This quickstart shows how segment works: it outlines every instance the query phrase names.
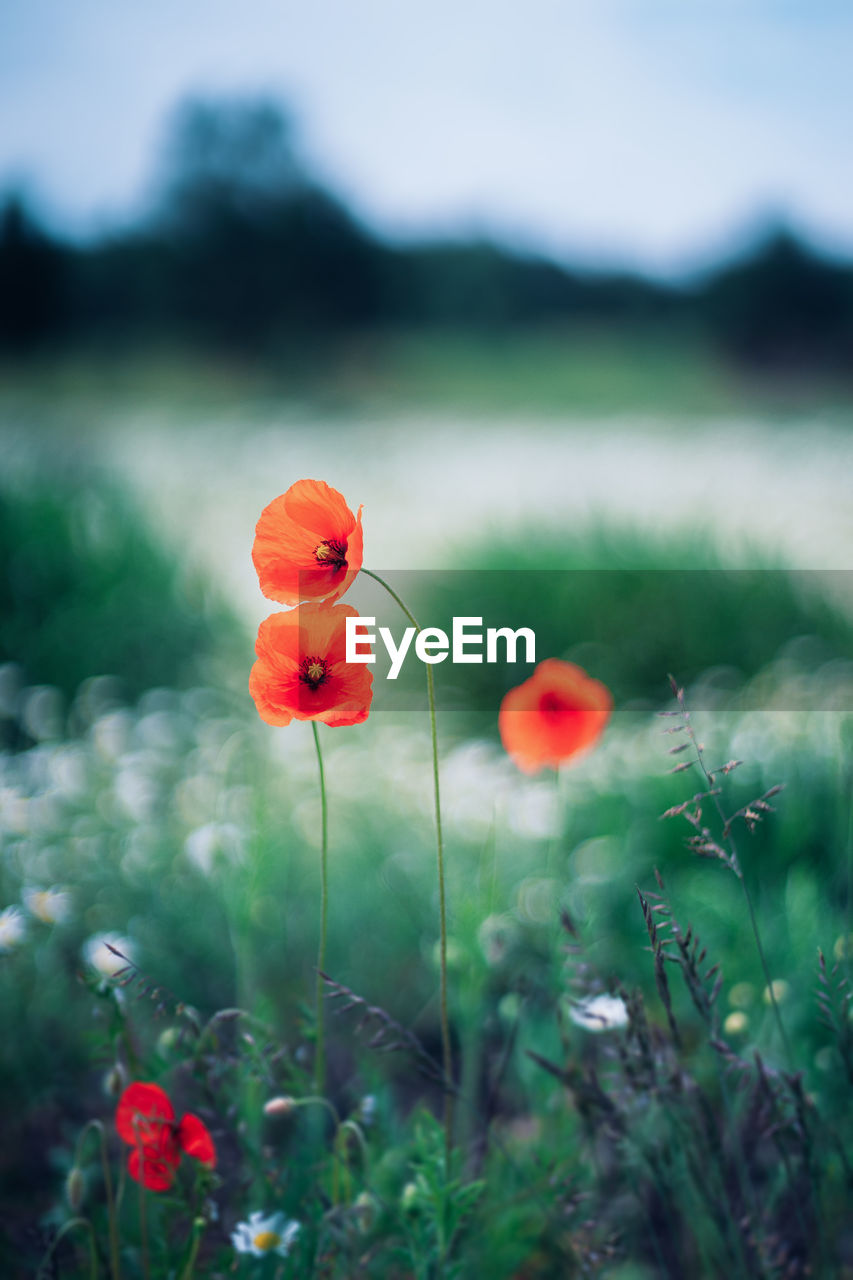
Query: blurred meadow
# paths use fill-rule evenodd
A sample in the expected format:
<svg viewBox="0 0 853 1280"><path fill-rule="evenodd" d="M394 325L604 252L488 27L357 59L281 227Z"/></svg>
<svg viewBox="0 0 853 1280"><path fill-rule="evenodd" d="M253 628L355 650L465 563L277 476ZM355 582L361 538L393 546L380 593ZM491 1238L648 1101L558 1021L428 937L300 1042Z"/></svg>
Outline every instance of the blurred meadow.
<svg viewBox="0 0 853 1280"><path fill-rule="evenodd" d="M395 228L305 143L294 106L251 70L215 93L188 60L131 215L81 222L82 192L19 181L19 153L0 144L0 419L0 1263L8 1277L484 1277L853 1277L853 1019L849 983L853 949L853 240L805 231L798 204L766 218L753 201L737 211L749 234L697 219L694 261L562 250L536 225L515 237L483 207ZM450 1078L444 1060L431 727L418 662L393 689L379 664L366 723L320 730L328 805L328 943L323 962L325 1071L318 1071L317 975L322 849L320 787L311 724L264 725L247 690L258 623L279 607L262 596L250 557L256 522L267 503L306 476L328 481L363 518L366 567L383 575L423 624L446 626L455 614L537 631L537 657L573 661L611 690L615 708L600 742L587 754L532 776L518 770L497 733L500 700L533 666L435 667L446 889ZM216 1169L186 1158L167 1192L138 1187L114 1123L118 1099L134 1081L157 1083L213 1135ZM23 55L39 43L8 15L22 118L41 74ZM399 632L404 616L361 574L345 601ZM56 31L41 51L84 91L83 52L54 48ZM230 66L225 11L214 5L211 26ZM138 85L111 109L130 124ZM853 193L842 165L833 192ZM79 29L102 19L84 4Z"/></svg>

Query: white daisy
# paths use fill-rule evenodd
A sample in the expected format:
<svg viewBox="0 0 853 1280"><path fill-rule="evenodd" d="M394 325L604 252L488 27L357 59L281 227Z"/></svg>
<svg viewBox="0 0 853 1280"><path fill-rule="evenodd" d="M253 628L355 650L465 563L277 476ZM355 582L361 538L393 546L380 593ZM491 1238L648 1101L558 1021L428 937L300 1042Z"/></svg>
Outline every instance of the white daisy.
<svg viewBox="0 0 853 1280"><path fill-rule="evenodd" d="M0 954L11 952L20 944L26 933L26 921L20 906L13 905L6 908L0 913Z"/></svg>
<svg viewBox="0 0 853 1280"><path fill-rule="evenodd" d="M603 994L596 996L587 998L569 1006L569 1015L573 1022L587 1030L598 1032L624 1027L628 1020L627 1007L621 998Z"/></svg>
<svg viewBox="0 0 853 1280"><path fill-rule="evenodd" d="M134 945L130 940L116 933L107 932L93 935L83 944L82 951L85 961L103 977L108 978L113 977L127 966L127 962L134 960ZM120 957L110 947L121 953Z"/></svg>
<svg viewBox="0 0 853 1280"><path fill-rule="evenodd" d="M287 1220L284 1214L279 1212L266 1216L258 1211L250 1214L248 1221L239 1223L230 1236L235 1251L259 1257L274 1255L286 1257L300 1229L300 1224L294 1220Z"/></svg>
<svg viewBox="0 0 853 1280"><path fill-rule="evenodd" d="M39 920L47 924L64 923L68 918L70 913L71 901L70 895L67 891L54 887L46 889L39 889L32 887L22 890L23 901L28 911Z"/></svg>

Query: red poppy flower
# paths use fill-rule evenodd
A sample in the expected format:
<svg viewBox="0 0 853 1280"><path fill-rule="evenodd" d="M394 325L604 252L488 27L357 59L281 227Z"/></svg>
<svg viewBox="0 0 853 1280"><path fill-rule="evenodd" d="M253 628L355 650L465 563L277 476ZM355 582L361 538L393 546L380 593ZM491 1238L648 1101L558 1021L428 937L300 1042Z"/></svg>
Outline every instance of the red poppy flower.
<svg viewBox="0 0 853 1280"><path fill-rule="evenodd" d="M605 685L588 676L579 666L557 659L549 659L539 664L530 678L504 695L499 714L499 728L503 745L520 769L529 773L537 772L546 766L554 767L588 750L601 735L612 710L612 697Z"/></svg>
<svg viewBox="0 0 853 1280"><path fill-rule="evenodd" d="M207 1128L199 1118L189 1112L177 1123L172 1105L166 1093L158 1085L140 1082L127 1086L119 1101L116 1114L116 1130L123 1140L134 1148L130 1153L128 1167L131 1177L151 1190L162 1191L171 1187L182 1151L210 1168L215 1167L216 1155L213 1140Z"/></svg>
<svg viewBox="0 0 853 1280"><path fill-rule="evenodd" d="M270 615L260 626L256 644L258 659L250 674L249 688L260 716L270 724L282 726L293 720L317 720L332 726L354 725L367 719L372 696L372 673L364 663L346 663L346 618L358 617L357 611L347 605L304 604L289 612ZM360 642L361 652L368 649Z"/></svg>
<svg viewBox="0 0 853 1280"><path fill-rule="evenodd" d="M297 482L265 508L257 524L252 556L263 594L281 604L294 605L307 600L337 599L347 590L361 567L363 555L362 506L355 517L342 495L323 481L304 479Z"/></svg>

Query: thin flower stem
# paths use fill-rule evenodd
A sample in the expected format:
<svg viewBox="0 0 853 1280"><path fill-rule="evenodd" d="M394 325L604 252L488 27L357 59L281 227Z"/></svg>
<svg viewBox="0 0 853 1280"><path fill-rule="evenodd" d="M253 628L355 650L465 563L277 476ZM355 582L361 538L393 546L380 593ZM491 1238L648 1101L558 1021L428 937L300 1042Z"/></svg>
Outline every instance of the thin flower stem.
<svg viewBox="0 0 853 1280"><path fill-rule="evenodd" d="M795 1071L795 1061L791 1045L784 1025L774 989L774 985L764 951L751 895L745 879L741 870L740 879L748 910L754 938L765 978L766 987L773 1010L790 1071Z"/></svg>
<svg viewBox="0 0 853 1280"><path fill-rule="evenodd" d="M150 1258L147 1223L145 1186L140 1178L139 1185L139 1214L142 1249L143 1271L146 1280L150 1280Z"/></svg>
<svg viewBox="0 0 853 1280"><path fill-rule="evenodd" d="M97 1280L98 1270L98 1261L94 1229L90 1221L82 1217L75 1217L65 1222L58 1231L47 1250L39 1266L37 1275L41 1276L52 1257L61 1240L74 1229L81 1227L86 1229L89 1239L90 1263L91 1268L90 1275L92 1280Z"/></svg>
<svg viewBox="0 0 853 1280"><path fill-rule="evenodd" d="M545 874L549 879L553 873L553 865L556 859L557 852L562 840L563 830L562 777L560 768L558 763L554 770L554 783L555 817L554 826L547 847L545 866Z"/></svg>
<svg viewBox="0 0 853 1280"><path fill-rule="evenodd" d="M119 1248L118 1217L119 1199L113 1195L112 1181L103 1130L101 1130L101 1154L103 1174L108 1213L108 1225L110 1248L110 1263L113 1280L121 1280L121 1270Z"/></svg>
<svg viewBox="0 0 853 1280"><path fill-rule="evenodd" d="M341 1123L339 1114L333 1105L326 1097L319 1096L307 1096L300 1098L291 1098L289 1101L293 1108L301 1107L311 1105L317 1105L322 1106L329 1111L335 1123L336 1129Z"/></svg>
<svg viewBox="0 0 853 1280"><path fill-rule="evenodd" d="M443 1067L445 1078L444 1121L446 1162L449 1167L453 1133L453 1068L448 1011L447 988L447 944L445 879L440 797L439 765L434 682L432 664L426 664L426 669L432 745L435 818L436 827L440 936L440 1005L443 1054ZM419 634L422 629L416 619L391 586L375 572L362 568L361 572L376 581L394 600Z"/></svg>
<svg viewBox="0 0 853 1280"><path fill-rule="evenodd" d="M362 1127L354 1121L348 1118L340 1127L341 1131L347 1133L352 1133L356 1138L361 1154L365 1182L370 1182L370 1157L369 1150Z"/></svg>
<svg viewBox="0 0 853 1280"><path fill-rule="evenodd" d="M321 889L320 936L317 965L316 992L316 1042L315 1065L315 1087L321 1095L325 1089L325 1050L323 984L321 975L325 968L325 959L327 935L328 899L328 818L324 766L317 724L312 720L312 728L318 763L321 805Z"/></svg>
<svg viewBox="0 0 853 1280"><path fill-rule="evenodd" d="M853 803L851 803L848 814L847 859L847 890L845 935L846 939L843 954L848 981L851 977L851 956L853 952L851 945L853 941ZM844 795L853 796L853 772L851 770L842 791Z"/></svg>
<svg viewBox="0 0 853 1280"><path fill-rule="evenodd" d="M144 1175L144 1147L139 1130L139 1118L134 1116L133 1125L136 1136L139 1159L138 1196L138 1206L141 1242L142 1267L145 1280L150 1280L151 1275L150 1266L150 1258L147 1223Z"/></svg>
<svg viewBox="0 0 853 1280"><path fill-rule="evenodd" d="M120 1272L116 1201L113 1194L113 1188L106 1145L106 1137L102 1123L98 1120L91 1120L84 1127L79 1136L75 1150L75 1165L80 1166L82 1150L85 1139L90 1131L96 1131L98 1135L104 1186L107 1205L109 1239L110 1243L110 1268L112 1280L120 1280Z"/></svg>
<svg viewBox="0 0 853 1280"><path fill-rule="evenodd" d="M204 1228L200 1221L196 1220L193 1225L193 1235L190 1250L186 1264L181 1274L181 1280L192 1280L195 1269L195 1265Z"/></svg>

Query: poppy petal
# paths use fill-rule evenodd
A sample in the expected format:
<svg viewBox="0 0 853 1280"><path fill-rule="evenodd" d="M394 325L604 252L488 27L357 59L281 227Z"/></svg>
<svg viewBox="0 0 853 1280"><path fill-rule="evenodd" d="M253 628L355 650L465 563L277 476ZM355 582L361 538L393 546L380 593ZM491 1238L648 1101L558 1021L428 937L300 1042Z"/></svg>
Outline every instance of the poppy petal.
<svg viewBox="0 0 853 1280"><path fill-rule="evenodd" d="M577 666L557 659L549 659L539 665L529 679L507 693L501 705L499 716L499 729L503 745L518 767L525 772L534 773L547 766L556 767L588 750L602 734L612 709L612 698L608 689Z"/></svg>
<svg viewBox="0 0 853 1280"><path fill-rule="evenodd" d="M259 715L265 722L278 727L284 727L290 724L294 716L288 708L298 702L298 692L285 685L269 662L260 660L252 666L249 679L249 691Z"/></svg>
<svg viewBox="0 0 853 1280"><path fill-rule="evenodd" d="M250 673L249 690L261 718L274 725L288 725L292 719L320 721L337 727L359 723L367 718L372 697L372 674L364 663L345 663L347 620L359 616L349 605L324 603L303 604L288 613L274 614L260 625L256 646L258 658ZM316 664L319 670L316 679L308 678L306 666Z"/></svg>
<svg viewBox="0 0 853 1280"><path fill-rule="evenodd" d="M347 570L332 595L327 598L330 600L337 600L346 592L362 567L363 559L363 539L362 516L363 506L359 506L355 523L348 537L346 557Z"/></svg>
<svg viewBox="0 0 853 1280"><path fill-rule="evenodd" d="M317 534L321 538L346 540L355 525L355 519L342 494L323 481L304 479L294 483L283 496L283 503L287 516L297 524Z"/></svg>
<svg viewBox="0 0 853 1280"><path fill-rule="evenodd" d="M125 1089L118 1103L115 1122L117 1132L124 1142L134 1146L140 1144L157 1146L162 1134L174 1120L174 1111L167 1095L160 1087L153 1083L135 1082Z"/></svg>
<svg viewBox="0 0 853 1280"><path fill-rule="evenodd" d="M361 567L363 551L360 508L356 518L341 494L322 481L303 480L297 482L265 508L256 526L252 557L262 591L268 597L288 606L307 600L335 599L344 593ZM317 553L322 544L326 544L326 560Z"/></svg>
<svg viewBox="0 0 853 1280"><path fill-rule="evenodd" d="M206 1126L198 1117L191 1113L186 1113L177 1128L176 1135L177 1143L186 1154L211 1168L216 1166L216 1152L212 1137Z"/></svg>
<svg viewBox="0 0 853 1280"><path fill-rule="evenodd" d="M154 1191L168 1190L172 1186L175 1176L174 1171L179 1162L179 1156L176 1149L173 1155L172 1151L156 1152L148 1148L132 1150L128 1160L128 1171L134 1180L141 1183L148 1189Z"/></svg>

